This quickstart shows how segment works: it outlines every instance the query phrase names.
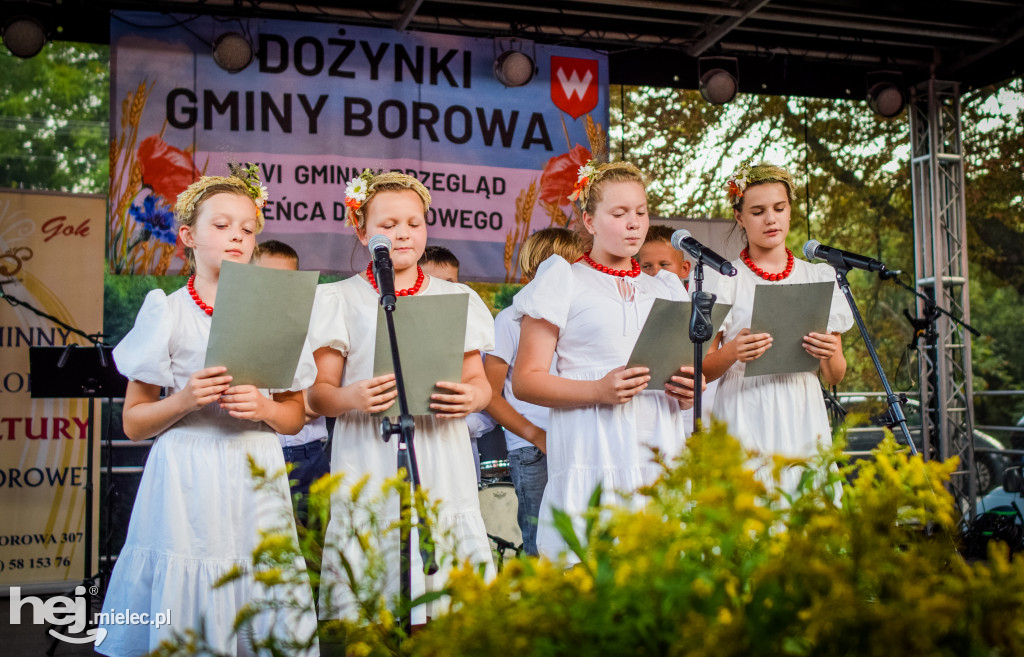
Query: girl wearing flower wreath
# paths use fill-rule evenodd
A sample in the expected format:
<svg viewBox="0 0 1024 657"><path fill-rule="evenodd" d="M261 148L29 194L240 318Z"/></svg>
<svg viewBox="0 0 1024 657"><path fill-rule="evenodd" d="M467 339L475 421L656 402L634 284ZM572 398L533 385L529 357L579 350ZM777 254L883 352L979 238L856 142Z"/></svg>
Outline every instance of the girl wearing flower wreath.
<svg viewBox="0 0 1024 657"><path fill-rule="evenodd" d="M376 234L390 238L397 296L466 294L469 298L461 381L439 381L431 406L435 414L415 416L416 449L421 484L440 505L434 536L440 554L455 552L459 560L485 565L488 576L493 576L490 547L480 511L475 466L465 417L486 408L492 392L483 371L481 352L493 348L493 320L485 304L468 286L425 275L418 264L427 242L426 217L431 199L428 191L416 178L397 172L372 173L368 170L349 183L346 193L349 220L363 246ZM379 294L370 262L364 272L340 282L319 286L309 329L318 371L309 398L312 409L321 414L337 417L333 439L332 473L348 473L354 481L369 474L369 490L379 490L385 479L396 475L397 439L385 443L380 436L380 420L370 414L393 407L397 394L394 375L372 376ZM320 617L356 619L359 612L349 594L349 574L340 561L338 549L342 549L353 569L363 568L360 549L351 543L336 511L328 528L321 580ZM434 576L424 576L418 552L414 550L413 599L425 591L439 590L445 583L451 564L440 562L440 569ZM399 591L399 546L394 532L383 540L387 563L387 595ZM414 623L440 609L434 604L415 610ZM392 510L397 518L397 500Z"/></svg>
<svg viewBox="0 0 1024 657"><path fill-rule="evenodd" d="M708 380L721 379L711 414L728 424L728 429L753 453L801 458L815 455L818 442L831 443L831 434L818 378L811 372L744 377L745 364L756 359L771 348L772 337L767 333L751 334L750 327L755 289L757 285L782 285L836 280L833 268L826 264L812 264L795 257L786 246L795 186L791 174L783 168L766 163L742 167L726 185L736 221L748 243L734 264L739 273L733 277L709 275L706 289L718 295L717 302L733 305L718 334L711 342L703 367ZM810 333L804 337L803 349L819 360L821 375L829 385L836 385L845 375L846 362L842 352L841 334L853 325L853 317L836 284L826 333ZM782 473L782 491L793 491L800 480L800 468L790 468ZM772 482L769 468L762 468L757 475L768 485Z"/></svg>
<svg viewBox="0 0 1024 657"><path fill-rule="evenodd" d="M582 534L581 516L598 484L603 488L604 502L632 503L631 492L655 479L661 470L652 460L651 448L658 448L668 459L681 452L687 435L683 411L693 406L693 369L685 366L664 388L650 389L647 367L624 368L655 299L689 300L679 278L667 270L653 277L643 273L634 257L641 247L648 229L646 186L642 173L630 163L590 164L580 168L576 189L570 199L579 202L586 242L592 237L593 247L573 264L555 255L541 264L534 279L514 297L514 316L521 321L521 335L512 377L513 394L520 400L551 408L547 437L548 481L541 504L536 543L540 554L554 559L567 547L553 523L553 509L565 510L574 519L577 535ZM579 561L577 554L566 554L569 563ZM557 354L556 374L548 371Z"/></svg>
<svg viewBox="0 0 1024 657"><path fill-rule="evenodd" d="M111 656L146 655L174 635L195 629L218 654L237 655L256 653L255 644L273 634L278 641L312 642L311 653L316 654L316 622L309 584L289 591L288 612L262 611L235 632L236 617L245 605L261 605L280 595L253 579L253 552L265 531L274 531L287 522L296 541L284 461L276 432L296 433L305 422L301 391L313 383L315 368L311 349L306 344L291 386L268 397L252 385L235 385L225 367L204 367L205 353L215 306L222 261L250 263L263 222L266 188L259 183L256 167L234 168L232 177L203 176L177 197L175 216L193 273L186 286L168 295L157 289L148 294L133 327L112 353L119 371L129 379L123 410L124 433L134 441L155 437L139 487L125 543L114 568L102 609L153 615L169 612L171 621L167 626L114 624L104 625L107 635L96 651ZM279 473L270 486L257 490L250 472L249 458L268 473ZM249 574L217 588L216 582L238 568ZM305 573L305 564L297 559L296 567Z"/></svg>

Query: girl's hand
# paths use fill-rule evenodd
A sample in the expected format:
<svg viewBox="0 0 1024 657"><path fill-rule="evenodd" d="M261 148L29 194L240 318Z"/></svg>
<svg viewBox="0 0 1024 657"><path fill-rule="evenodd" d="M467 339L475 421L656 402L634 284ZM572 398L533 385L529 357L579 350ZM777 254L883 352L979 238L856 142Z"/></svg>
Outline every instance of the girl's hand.
<svg viewBox="0 0 1024 657"><path fill-rule="evenodd" d="M393 405L397 395L397 388L395 382L395 375L392 373L373 378L362 380L341 388L341 394L346 397L345 405L350 408L370 414L386 410Z"/></svg>
<svg viewBox="0 0 1024 657"><path fill-rule="evenodd" d="M695 402L694 369L692 366L680 367L680 373L671 377L671 383L665 383L666 393L673 399L679 402L681 408L686 409L691 408ZM706 389L706 380L702 373L701 387L702 391Z"/></svg>
<svg viewBox="0 0 1024 657"><path fill-rule="evenodd" d="M478 392L476 388L470 384L440 381L435 384L437 388L453 391L454 394L435 393L431 395L432 402L429 407L435 411L435 417L462 418L470 414L476 406Z"/></svg>
<svg viewBox="0 0 1024 657"><path fill-rule="evenodd" d="M186 397L186 405L189 412L198 410L219 399L223 393L229 389L229 384L232 379L231 375L226 375L227 368L223 366L204 368L192 374L183 391Z"/></svg>
<svg viewBox="0 0 1024 657"><path fill-rule="evenodd" d="M738 362L749 362L758 358L771 346L773 340L771 335L767 333L752 334L748 328L743 328L734 340Z"/></svg>
<svg viewBox="0 0 1024 657"><path fill-rule="evenodd" d="M255 421L264 421L269 415L269 404L274 403L262 394L254 385L242 385L228 388L220 398L220 407L228 412L232 417Z"/></svg>
<svg viewBox="0 0 1024 657"><path fill-rule="evenodd" d="M819 360L828 360L834 355L839 347L840 341L838 335L816 333L812 332L805 336L802 345L807 353Z"/></svg>
<svg viewBox="0 0 1024 657"><path fill-rule="evenodd" d="M597 403L618 405L627 403L637 394L646 388L650 379L648 367L636 367L627 369L623 366L613 370L597 381L598 387Z"/></svg>

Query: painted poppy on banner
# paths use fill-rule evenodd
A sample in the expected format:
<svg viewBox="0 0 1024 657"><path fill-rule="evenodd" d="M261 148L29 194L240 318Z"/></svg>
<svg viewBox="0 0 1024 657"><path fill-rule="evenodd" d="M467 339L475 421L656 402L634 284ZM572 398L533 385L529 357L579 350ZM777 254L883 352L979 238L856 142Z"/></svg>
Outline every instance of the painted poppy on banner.
<svg viewBox="0 0 1024 657"><path fill-rule="evenodd" d="M569 114L575 119L594 109L598 102L598 60L551 56L551 98L556 107Z"/></svg>

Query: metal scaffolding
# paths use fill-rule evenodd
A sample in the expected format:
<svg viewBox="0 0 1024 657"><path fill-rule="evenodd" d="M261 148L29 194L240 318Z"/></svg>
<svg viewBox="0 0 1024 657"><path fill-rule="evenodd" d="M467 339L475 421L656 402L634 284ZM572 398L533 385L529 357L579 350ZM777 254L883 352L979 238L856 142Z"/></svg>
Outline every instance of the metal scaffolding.
<svg viewBox="0 0 1024 657"><path fill-rule="evenodd" d="M911 90L910 117L911 143L911 168L914 216L916 288L953 316L969 324L969 300L964 165L959 84L932 79ZM960 324L941 314L919 348L919 359L925 458L947 459L958 455L961 465L951 479L950 488L962 514L974 517L977 479L974 462L972 375L970 333ZM927 303L918 299L918 317L925 317Z"/></svg>

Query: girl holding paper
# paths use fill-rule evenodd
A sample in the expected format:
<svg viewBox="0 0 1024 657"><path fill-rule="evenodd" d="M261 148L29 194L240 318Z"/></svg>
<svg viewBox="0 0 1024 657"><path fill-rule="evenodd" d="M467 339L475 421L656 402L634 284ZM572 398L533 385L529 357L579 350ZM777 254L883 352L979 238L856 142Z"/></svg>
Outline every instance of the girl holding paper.
<svg viewBox="0 0 1024 657"><path fill-rule="evenodd" d="M533 280L514 297L514 316L521 320L521 335L512 377L513 392L519 400L551 408L547 434L548 482L541 504L536 543L540 554L554 558L567 547L553 524L553 509L561 509L573 516L578 535L583 526L579 519L598 484L602 486L606 502L632 503L630 493L657 478L661 468L652 461L651 448L658 448L669 459L682 450L687 432L682 411L693 406L693 369L687 366L662 389L647 389L650 378L647 367L624 367L656 298L689 300L679 278L667 270L653 277L642 273L634 257L642 245L649 225L645 182L640 170L628 163L595 164L591 162L581 167L572 197L583 211L580 225L594 246L574 265L555 255L542 263ZM548 371L557 353L556 374ZM577 555L567 554L569 563L578 561Z"/></svg>
<svg viewBox="0 0 1024 657"><path fill-rule="evenodd" d="M421 484L440 505L434 536L441 553L454 551L461 560L483 565L493 575L490 547L480 510L474 461L465 416L485 409L492 393L483 370L481 351L493 348L493 319L479 296L467 286L424 275L418 264L427 242L426 218L431 194L416 178L398 172L371 173L368 169L349 183L345 194L349 220L363 246L376 234L389 237L399 309L404 296L467 295L468 309L460 381L438 381L430 405L434 415L415 415L415 442ZM396 476L397 438L385 443L380 435L380 419L370 414L390 409L389 415L398 415L394 374L373 377L379 295L371 263L361 275L319 287L309 330L318 370L309 398L312 409L318 413L337 417L333 439L332 473L346 473L349 486L369 474L369 491L378 491L385 478ZM338 550L342 548L358 579L361 575L362 557L336 501L328 531L321 580L320 614L322 618L355 618L358 612L349 596L349 574L341 565ZM441 563L437 574L425 577L414 549L413 596L443 587L451 564ZM389 593L398 591L399 557L397 537L393 533L384 539Z"/></svg>
<svg viewBox="0 0 1024 657"><path fill-rule="evenodd" d="M296 641L290 648L294 654L315 654L317 627L309 584L287 591L291 605L284 613L259 612L237 633L233 628L238 613L248 604L260 605L279 593L259 585L253 577L253 549L261 542L261 532L289 526L292 540L296 539L284 461L275 431L295 434L305 422L301 391L312 383L315 373L312 352L306 344L290 390L276 392L271 400L252 385L234 385L225 367L203 367L222 262L249 263L255 248L255 236L262 228L266 192L254 167L233 169L232 177L202 176L177 198L175 216L193 273L186 287L169 294L154 289L147 296L133 328L112 353L119 371L129 379L123 410L124 433L133 441L156 437L138 491L125 545L117 559L103 605L104 611L170 614L171 623L162 627L146 624L108 624L106 638L95 650L114 656L145 655L157 648L161 641L204 626L206 640L218 654L252 654L255 643L272 634L280 641ZM271 486L256 490L250 470L250 458L273 477ZM247 574L224 586L214 588L216 582L236 568ZM306 573L301 557L295 567Z"/></svg>
<svg viewBox="0 0 1024 657"><path fill-rule="evenodd" d="M706 288L718 295L717 302L733 305L718 334L711 342L703 367L709 381L722 377L712 411L749 450L764 455L780 455L800 458L815 455L818 442L831 443L831 434L818 378L814 372L744 377L745 364L756 359L772 347L772 336L766 333L752 334L750 328L755 288L759 286L835 281L834 269L826 264L812 264L795 257L786 246L795 187L793 179L787 170L764 162L755 166L742 166L726 184L735 219L748 244L734 264L739 273L733 278L709 274ZM834 290L826 333L808 333L803 339L803 349L819 361L821 375L830 386L838 383L846 372L846 362L842 352L841 334L851 327L854 319L837 285ZM800 478L799 468L783 472L782 490L793 491ZM770 483L770 468L758 471L763 482Z"/></svg>

